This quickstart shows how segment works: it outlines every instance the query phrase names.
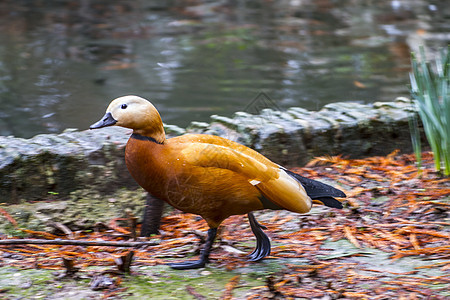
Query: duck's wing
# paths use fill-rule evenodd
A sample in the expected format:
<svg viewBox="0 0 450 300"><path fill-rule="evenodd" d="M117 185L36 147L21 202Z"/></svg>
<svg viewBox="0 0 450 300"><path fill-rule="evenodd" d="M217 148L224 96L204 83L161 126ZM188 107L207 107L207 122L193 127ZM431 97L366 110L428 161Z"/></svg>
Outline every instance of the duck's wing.
<svg viewBox="0 0 450 300"><path fill-rule="evenodd" d="M264 181L268 180L276 175L276 170L273 165L262 162L253 156L256 155L251 151L240 151L227 146L205 143L189 143L181 152L185 161L195 166L207 168L216 168L227 169L247 177L249 181L255 180Z"/></svg>
<svg viewBox="0 0 450 300"><path fill-rule="evenodd" d="M218 168L230 170L246 178L248 182L259 190L264 198L285 209L300 213L304 213L309 211L312 205L312 201L301 184L287 173L280 167L252 149L242 146L233 148L228 145L223 145L207 143L190 143L181 150L182 158L185 162L199 167L210 168Z"/></svg>

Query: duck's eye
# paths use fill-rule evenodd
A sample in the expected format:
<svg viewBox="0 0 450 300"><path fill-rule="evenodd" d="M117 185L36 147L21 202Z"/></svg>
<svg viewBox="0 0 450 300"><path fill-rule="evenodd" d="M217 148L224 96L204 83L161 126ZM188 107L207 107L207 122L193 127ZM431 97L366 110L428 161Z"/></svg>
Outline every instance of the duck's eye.
<svg viewBox="0 0 450 300"><path fill-rule="evenodd" d="M121 109L126 109L127 108L127 104L122 104L121 107Z"/></svg>

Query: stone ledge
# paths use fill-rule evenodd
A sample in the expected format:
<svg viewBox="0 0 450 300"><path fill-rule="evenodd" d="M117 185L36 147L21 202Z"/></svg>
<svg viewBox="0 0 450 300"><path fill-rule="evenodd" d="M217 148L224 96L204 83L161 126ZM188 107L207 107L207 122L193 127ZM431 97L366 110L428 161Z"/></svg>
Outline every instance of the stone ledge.
<svg viewBox="0 0 450 300"><path fill-rule="evenodd" d="M310 111L297 107L290 108L286 111L277 111L265 108L259 115L254 115L243 112L236 112L232 118L213 115L211 124L199 123L194 123L186 129L190 133L203 133L223 136L248 146L280 164L291 166L300 166L305 164L313 157L323 155L342 155L353 158L377 155L385 155L396 149L400 149L405 152L412 152L408 121L408 117L411 113L415 112L408 99L400 98L393 102L378 102L371 104L365 104L346 102L332 103L325 106L319 111Z"/></svg>
<svg viewBox="0 0 450 300"><path fill-rule="evenodd" d="M388 154L395 149L400 149L405 152L412 152L408 123L408 115L413 111L409 101L400 99L394 102L379 102L372 104L346 103L335 103L329 104L319 111L309 111L295 107L282 112L265 108L258 116L243 112L236 112L232 118L215 115L211 117L211 123L193 122L186 130L172 125L166 125L166 130L170 136L186 133L202 133L218 135L234 140L253 148L280 164L288 166L301 166L315 156L340 154L350 157L359 157ZM124 149L131 130L115 127L100 130L86 131L67 130L60 134L44 134L28 139L0 136L0 202L19 203L26 201L61 199L67 198L74 191L86 189L105 194L111 194L121 188L134 189L138 187L127 171L124 161Z"/></svg>

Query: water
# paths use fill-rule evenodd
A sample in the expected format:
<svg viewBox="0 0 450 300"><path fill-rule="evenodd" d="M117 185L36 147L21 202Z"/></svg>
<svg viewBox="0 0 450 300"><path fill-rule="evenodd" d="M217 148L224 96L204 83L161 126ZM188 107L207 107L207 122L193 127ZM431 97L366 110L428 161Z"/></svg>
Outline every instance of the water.
<svg viewBox="0 0 450 300"><path fill-rule="evenodd" d="M315 110L330 102L343 101L389 101L399 96L408 96L409 54L423 44L433 50L448 44L450 39L450 9L445 1L350 1L313 0L269 1L117 1L112 2L102 0L20 1L4 0L0 4L0 134L28 137L41 133L56 133L68 128L86 129L101 117L109 101L121 95L136 94L152 100L161 113L165 123L185 126L192 121L208 121L211 114L229 115L245 107L263 91L281 108L297 106Z"/></svg>

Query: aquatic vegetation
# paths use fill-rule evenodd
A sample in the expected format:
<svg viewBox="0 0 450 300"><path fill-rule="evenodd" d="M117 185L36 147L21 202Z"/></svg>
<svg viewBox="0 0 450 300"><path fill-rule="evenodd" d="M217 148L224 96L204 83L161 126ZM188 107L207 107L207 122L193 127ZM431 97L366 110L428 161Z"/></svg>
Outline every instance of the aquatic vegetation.
<svg viewBox="0 0 450 300"><path fill-rule="evenodd" d="M420 61L413 53L412 60L412 72L410 73L411 89L412 98L424 127L425 134L433 152L435 167L438 172L442 173L446 176L450 176L450 51L442 49L436 58L434 67L425 59L425 51L421 47L420 54ZM421 147L417 120L413 116L410 122L413 145L419 165L421 161Z"/></svg>

